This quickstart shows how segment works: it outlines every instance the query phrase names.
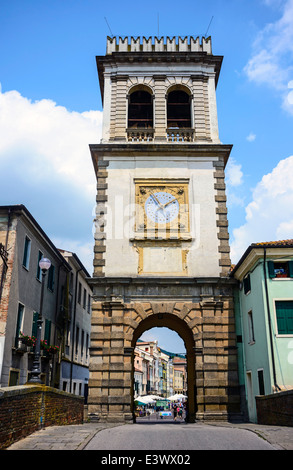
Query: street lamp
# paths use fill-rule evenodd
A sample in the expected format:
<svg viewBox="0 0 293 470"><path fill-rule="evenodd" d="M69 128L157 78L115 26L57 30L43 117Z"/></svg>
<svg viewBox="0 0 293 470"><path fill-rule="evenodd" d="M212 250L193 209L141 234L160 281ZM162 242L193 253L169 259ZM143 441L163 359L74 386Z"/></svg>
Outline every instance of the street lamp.
<svg viewBox="0 0 293 470"><path fill-rule="evenodd" d="M41 333L43 320L42 317L43 299L44 293L45 277L47 272L50 268L51 264L50 260L46 258L42 258L39 262L39 266L42 271L42 280L41 293L40 306L37 323L37 332L35 348L34 353L33 367L31 373L31 377L28 383L38 383L38 384L42 383L40 377L41 373L40 366L40 351Z"/></svg>

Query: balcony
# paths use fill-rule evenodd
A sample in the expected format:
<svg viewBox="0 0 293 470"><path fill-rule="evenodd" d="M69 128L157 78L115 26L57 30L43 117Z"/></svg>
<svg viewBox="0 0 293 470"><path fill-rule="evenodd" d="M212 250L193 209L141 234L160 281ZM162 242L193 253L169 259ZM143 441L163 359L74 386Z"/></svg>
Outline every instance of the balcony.
<svg viewBox="0 0 293 470"><path fill-rule="evenodd" d="M167 141L170 142L193 142L194 140L194 129L190 128L179 128L173 129L169 128L166 130L167 136Z"/></svg>
<svg viewBox="0 0 293 470"><path fill-rule="evenodd" d="M168 128L166 131L166 141L172 143L190 142L188 143L194 142L194 129L190 128L182 128L172 129ZM154 141L155 129L126 129L127 135L127 141L130 143L149 143Z"/></svg>
<svg viewBox="0 0 293 470"><path fill-rule="evenodd" d="M152 142L154 139L154 129L142 129L136 128L138 129L127 129L127 138L128 142L136 142L140 143L147 142Z"/></svg>

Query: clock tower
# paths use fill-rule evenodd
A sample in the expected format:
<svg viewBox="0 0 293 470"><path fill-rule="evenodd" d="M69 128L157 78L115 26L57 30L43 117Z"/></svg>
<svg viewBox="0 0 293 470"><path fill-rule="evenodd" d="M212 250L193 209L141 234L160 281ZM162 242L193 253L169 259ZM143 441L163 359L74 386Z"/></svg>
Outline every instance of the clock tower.
<svg viewBox="0 0 293 470"><path fill-rule="evenodd" d="M101 143L89 145L97 180L94 259L91 354L88 406L91 416L97 414L101 420L123 422L133 420L133 394L134 348L137 340L143 332L153 327L168 327L177 332L186 344L189 420L202 419L227 419L239 411L239 398L236 341L233 302L233 281L229 278L230 262L224 171L232 146L221 143L219 138L216 99L216 90L223 56L212 55L211 38L112 38L108 37L106 54L96 58L104 112Z"/></svg>

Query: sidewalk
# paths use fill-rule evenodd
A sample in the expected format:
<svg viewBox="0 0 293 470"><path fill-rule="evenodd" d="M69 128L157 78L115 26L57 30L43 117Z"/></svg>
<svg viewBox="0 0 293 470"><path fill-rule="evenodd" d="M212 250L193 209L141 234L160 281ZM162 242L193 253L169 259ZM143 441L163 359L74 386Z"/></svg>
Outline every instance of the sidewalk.
<svg viewBox="0 0 293 470"><path fill-rule="evenodd" d="M15 443L5 450L83 450L93 437L102 430L118 426L124 424L106 423L86 423L81 425L52 426L36 432L29 436ZM259 425L251 423L236 423L238 424L223 422L199 422L194 424L189 424L186 426L194 426L202 424L214 426L232 427L245 429L255 433L280 450L293 450L293 427L287 427L263 425Z"/></svg>
<svg viewBox="0 0 293 470"><path fill-rule="evenodd" d="M241 429L245 429L253 432L271 444L275 446L276 449L281 450L293 450L293 427L262 425L251 423L238 423L216 422L204 422L205 425L220 426L224 427L225 426L233 427Z"/></svg>
<svg viewBox="0 0 293 470"><path fill-rule="evenodd" d="M21 440L16 442L6 449L7 450L56 450L83 450L90 440L100 431L104 429L108 429L120 425L113 423L84 423L86 424L75 425L53 426L42 429Z"/></svg>

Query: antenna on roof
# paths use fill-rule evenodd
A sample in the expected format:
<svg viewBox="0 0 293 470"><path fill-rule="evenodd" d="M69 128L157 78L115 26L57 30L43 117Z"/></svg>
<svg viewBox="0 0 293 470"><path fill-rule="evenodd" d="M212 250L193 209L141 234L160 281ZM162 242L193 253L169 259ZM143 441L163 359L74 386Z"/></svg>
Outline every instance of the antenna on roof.
<svg viewBox="0 0 293 470"><path fill-rule="evenodd" d="M158 28L158 38L159 36L159 12L157 16Z"/></svg>
<svg viewBox="0 0 293 470"><path fill-rule="evenodd" d="M213 15L208 26L207 30L205 34L205 38L206 37L211 24L213 19Z"/></svg>
<svg viewBox="0 0 293 470"><path fill-rule="evenodd" d="M110 31L112 38L113 36L113 34L110 27L108 22L105 16L104 18L107 24Z"/></svg>

